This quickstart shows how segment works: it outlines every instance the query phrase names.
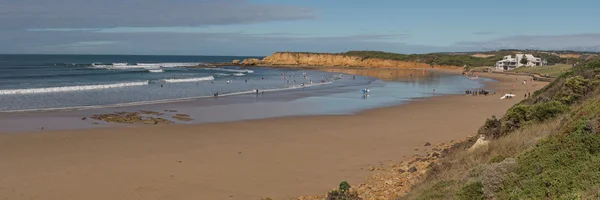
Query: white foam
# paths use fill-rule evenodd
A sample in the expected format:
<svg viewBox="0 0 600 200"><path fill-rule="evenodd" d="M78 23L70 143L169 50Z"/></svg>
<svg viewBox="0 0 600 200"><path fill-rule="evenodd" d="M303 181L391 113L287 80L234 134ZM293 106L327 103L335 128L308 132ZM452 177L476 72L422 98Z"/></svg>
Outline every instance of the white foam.
<svg viewBox="0 0 600 200"><path fill-rule="evenodd" d="M175 67L188 67L197 66L203 63L138 63L135 65L140 66L147 66L164 67L170 67L168 68Z"/></svg>
<svg viewBox="0 0 600 200"><path fill-rule="evenodd" d="M162 69L149 69L148 71L152 73L160 73L165 71Z"/></svg>
<svg viewBox="0 0 600 200"><path fill-rule="evenodd" d="M239 70L233 69L217 68L203 68L206 70L211 70L222 71L229 72L246 73L254 73L254 71L252 70Z"/></svg>
<svg viewBox="0 0 600 200"><path fill-rule="evenodd" d="M18 89L4 90L0 90L0 95L7 95L30 94L48 93L63 92L80 91L93 90L97 90L115 88L130 87L147 85L150 83L147 81L142 81L138 82L130 82L110 84L91 85L71 86L54 87L44 88L38 88Z"/></svg>
<svg viewBox="0 0 600 200"><path fill-rule="evenodd" d="M245 74L241 73L237 73L233 74L233 76L245 76Z"/></svg>
<svg viewBox="0 0 600 200"><path fill-rule="evenodd" d="M115 69L119 70L124 69L154 69L167 68L182 67L186 67L197 66L202 64L204 63L137 63L133 65L129 65L126 63L114 63L111 65L102 65L92 64L90 68L110 69Z"/></svg>
<svg viewBox="0 0 600 200"><path fill-rule="evenodd" d="M68 110L77 110L96 109L105 108L122 107L133 106L148 105L166 103L181 102L195 100L195 99L214 98L211 94L210 96L203 96L189 97L170 99L159 100L145 101L124 103L105 105L83 106L66 107L58 108L32 109L23 110L1 111L0 112L1 113L29 112L40 111ZM263 89L258 91L265 92L273 92L291 90L308 87L331 84L333 81L328 82L308 84L303 86L301 85L292 85L291 87L270 89ZM219 94L219 97L231 96L247 94L252 94L256 92L256 90L251 90L247 91L242 91L229 93Z"/></svg>
<svg viewBox="0 0 600 200"><path fill-rule="evenodd" d="M213 76L209 76L207 77L193 78L175 79L163 79L160 81L171 83L177 83L190 82L194 82L207 81L214 80L214 78Z"/></svg>
<svg viewBox="0 0 600 200"><path fill-rule="evenodd" d="M231 74L221 73L215 73L216 76L231 76Z"/></svg>

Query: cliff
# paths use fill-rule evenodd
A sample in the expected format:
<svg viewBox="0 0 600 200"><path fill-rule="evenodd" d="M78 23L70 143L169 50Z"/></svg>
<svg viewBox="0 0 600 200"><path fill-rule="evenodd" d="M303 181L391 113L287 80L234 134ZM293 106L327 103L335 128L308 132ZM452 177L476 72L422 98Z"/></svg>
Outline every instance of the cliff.
<svg viewBox="0 0 600 200"><path fill-rule="evenodd" d="M374 58L363 58L356 56L349 56L341 54L312 53L278 52L261 60L255 59L247 59L242 62L243 65L250 66L254 65L267 66L283 66L292 67L296 66L301 67L305 66L326 67L358 67L381 68L432 68L432 66L426 63L408 62L403 61ZM460 69L463 67L453 66L448 66L436 65L435 68Z"/></svg>

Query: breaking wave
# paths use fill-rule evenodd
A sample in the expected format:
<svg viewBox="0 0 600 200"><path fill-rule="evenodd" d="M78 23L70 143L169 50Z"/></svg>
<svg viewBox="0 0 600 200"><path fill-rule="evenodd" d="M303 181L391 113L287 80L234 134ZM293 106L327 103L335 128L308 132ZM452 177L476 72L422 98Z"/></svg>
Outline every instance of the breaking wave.
<svg viewBox="0 0 600 200"><path fill-rule="evenodd" d="M208 81L214 80L214 76L207 76L209 77L192 78L174 79L163 79L161 80L162 82L173 83L193 82Z"/></svg>
<svg viewBox="0 0 600 200"><path fill-rule="evenodd" d="M204 63L137 63L133 65L129 65L126 63L114 63L111 65L96 64L92 63L89 68L106 69L138 69L156 69L165 68L184 67L188 67L197 66L202 64Z"/></svg>
<svg viewBox="0 0 600 200"><path fill-rule="evenodd" d="M30 94L49 93L62 92L81 91L106 89L115 88L130 87L147 85L150 83L147 81L141 81L137 82L130 82L120 83L108 84L90 85L68 86L41 88L14 89L4 90L0 90L0 95L7 95Z"/></svg>
<svg viewBox="0 0 600 200"><path fill-rule="evenodd" d="M233 69L217 68L203 68L206 70L211 70L220 71L229 72L246 73L254 73L254 71L252 70L239 70Z"/></svg>

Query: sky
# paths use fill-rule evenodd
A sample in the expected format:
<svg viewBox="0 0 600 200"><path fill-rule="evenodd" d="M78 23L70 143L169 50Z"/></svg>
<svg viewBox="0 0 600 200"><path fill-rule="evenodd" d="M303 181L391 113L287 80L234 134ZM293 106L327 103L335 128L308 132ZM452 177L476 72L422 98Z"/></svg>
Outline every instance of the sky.
<svg viewBox="0 0 600 200"><path fill-rule="evenodd" d="M0 0L0 53L19 54L136 54L153 55L208 55L265 56L277 51L328 52L343 52L353 50L372 50L402 53L421 53L459 51L475 51L514 48L518 49L575 50L600 51L600 11L600 1L595 0L435 0L215 0Z"/></svg>

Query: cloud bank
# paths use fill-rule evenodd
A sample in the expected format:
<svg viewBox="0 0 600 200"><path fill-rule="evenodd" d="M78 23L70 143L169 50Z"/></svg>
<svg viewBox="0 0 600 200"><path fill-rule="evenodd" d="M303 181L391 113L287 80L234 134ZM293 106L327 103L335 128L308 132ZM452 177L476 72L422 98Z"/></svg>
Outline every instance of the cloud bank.
<svg viewBox="0 0 600 200"><path fill-rule="evenodd" d="M33 29L56 28L100 28L123 27L164 27L242 24L276 21L311 19L315 18L315 9L305 7L251 3L246 0L0 0L0 29Z"/></svg>
<svg viewBox="0 0 600 200"><path fill-rule="evenodd" d="M473 41L457 42L456 45L467 48L492 49L501 49L505 48L518 49L556 49L554 50L570 49L596 51L600 51L600 33L589 33L585 34L578 34L556 35L518 35L506 37L485 41Z"/></svg>

